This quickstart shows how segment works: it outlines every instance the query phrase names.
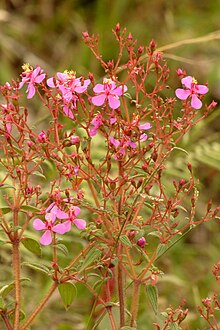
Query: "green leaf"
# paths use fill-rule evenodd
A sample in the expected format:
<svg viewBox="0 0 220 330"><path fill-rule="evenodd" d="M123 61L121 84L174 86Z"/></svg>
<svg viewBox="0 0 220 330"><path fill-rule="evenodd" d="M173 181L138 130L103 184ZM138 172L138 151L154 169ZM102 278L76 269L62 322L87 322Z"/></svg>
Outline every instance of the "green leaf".
<svg viewBox="0 0 220 330"><path fill-rule="evenodd" d="M46 179L45 175L38 171L36 171L31 174L34 175L38 177L42 178L46 180Z"/></svg>
<svg viewBox="0 0 220 330"><path fill-rule="evenodd" d="M151 305L155 314L157 314L158 310L158 291L156 286L151 285L147 285L146 290L147 295Z"/></svg>
<svg viewBox="0 0 220 330"><path fill-rule="evenodd" d="M137 328L128 326L123 326L123 327L119 329L121 330L137 330Z"/></svg>
<svg viewBox="0 0 220 330"><path fill-rule="evenodd" d="M172 325L171 323L168 329L171 330L179 330L183 329L179 327L176 323L172 323Z"/></svg>
<svg viewBox="0 0 220 330"><path fill-rule="evenodd" d="M159 244L157 248L157 259L162 255L165 253L168 248L168 245L166 244Z"/></svg>
<svg viewBox="0 0 220 330"><path fill-rule="evenodd" d="M35 254L39 256L41 256L41 247L39 242L31 238L24 238L21 242L26 249Z"/></svg>
<svg viewBox="0 0 220 330"><path fill-rule="evenodd" d="M66 256L70 253L69 252L67 248L64 244L57 244L56 247L58 249Z"/></svg>
<svg viewBox="0 0 220 330"><path fill-rule="evenodd" d="M10 292L14 290L15 286L15 282L14 281L8 284L3 286L0 290L0 294L2 298L5 298ZM21 283L26 281L30 282L30 279L28 278L21 278L20 281Z"/></svg>
<svg viewBox="0 0 220 330"><path fill-rule="evenodd" d="M0 186L0 190L9 189L10 189L10 188L15 190L17 189L13 186L7 184L3 184Z"/></svg>
<svg viewBox="0 0 220 330"><path fill-rule="evenodd" d="M58 285L58 289L63 303L66 310L68 310L72 303L76 295L77 291L75 285L69 282L65 283L63 283Z"/></svg>
<svg viewBox="0 0 220 330"><path fill-rule="evenodd" d="M125 229L126 230L137 230L138 232L139 228L139 227L135 225L131 224L128 224Z"/></svg>
<svg viewBox="0 0 220 330"><path fill-rule="evenodd" d="M26 212L40 212L41 210L40 209L30 205L22 205L21 207L21 211Z"/></svg>
<svg viewBox="0 0 220 330"><path fill-rule="evenodd" d="M101 256L102 252L98 249L94 247L88 252L88 253L85 258L83 264L80 269L79 272L81 272L89 266L96 260Z"/></svg>
<svg viewBox="0 0 220 330"><path fill-rule="evenodd" d="M10 211L11 213L11 208L7 206L4 206L0 208L2 213L5 214L9 213Z"/></svg>
<svg viewBox="0 0 220 330"><path fill-rule="evenodd" d="M23 310L20 310L19 313L19 319L20 321L24 320L26 316ZM12 320L13 323L14 321L14 309L9 315L11 320Z"/></svg>
<svg viewBox="0 0 220 330"><path fill-rule="evenodd" d="M132 247L132 244L128 237L126 235L122 235L122 237L121 235L119 239L122 243L122 244L127 246Z"/></svg>
<svg viewBox="0 0 220 330"><path fill-rule="evenodd" d="M25 266L26 266L32 269L42 272L46 274L48 274L50 270L49 269L48 267L42 264L27 262L23 262L22 265Z"/></svg>

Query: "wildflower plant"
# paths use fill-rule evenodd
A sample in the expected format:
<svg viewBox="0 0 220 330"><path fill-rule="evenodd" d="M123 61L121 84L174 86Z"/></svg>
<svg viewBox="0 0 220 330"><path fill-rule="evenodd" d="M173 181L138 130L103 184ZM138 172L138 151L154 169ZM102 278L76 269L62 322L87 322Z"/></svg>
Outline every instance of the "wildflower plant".
<svg viewBox="0 0 220 330"><path fill-rule="evenodd" d="M140 293L144 287L157 320L152 325L157 329L168 329L169 324L175 324L177 330L189 311L181 306L177 309L171 308L165 313L159 313L157 285L164 274L157 264L158 260L193 228L217 217L219 209L209 202L203 216L198 216L196 205L198 197L197 181L190 163L183 164L186 169L184 178L171 178L166 167L174 152L185 152L177 146L191 128L205 118L215 108L215 101L208 106L203 98L208 91L207 85L198 85L196 80L181 70L183 88L167 91L170 72L162 53L157 51L154 40L146 47L136 45L137 41L117 24L114 35L119 47L118 60L105 62L98 51L98 38L85 32L83 36L84 41L94 54L104 70L103 84L91 73L77 78L74 71L59 72L50 78L38 65L35 69L25 64L21 79L1 86L0 122L1 170L0 184L1 194L1 240L2 248L7 245L12 252L13 277L10 283L3 283L0 291L1 297L0 314L7 330L28 330L57 289L67 310L72 303L78 284L84 285L92 297L87 329L95 329L106 316L109 320L109 329L138 329L138 317ZM28 267L35 271L44 271L50 280L51 286L46 294L42 293L42 298L31 311L25 306L24 297L25 287L22 283ZM43 126L31 123L33 118L30 100L37 97L48 117ZM50 262L45 266L42 262L47 244L51 250ZM23 248L36 255L36 263L20 252ZM80 238L83 246L80 251L72 247ZM68 255L60 263L62 250ZM25 94L28 100L24 101Z"/></svg>

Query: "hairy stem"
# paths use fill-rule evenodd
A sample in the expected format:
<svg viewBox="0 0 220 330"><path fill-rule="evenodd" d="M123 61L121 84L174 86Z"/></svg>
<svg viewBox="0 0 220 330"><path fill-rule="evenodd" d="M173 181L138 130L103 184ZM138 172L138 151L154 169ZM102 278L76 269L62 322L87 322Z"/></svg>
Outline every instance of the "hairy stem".
<svg viewBox="0 0 220 330"><path fill-rule="evenodd" d="M142 284L138 281L134 281L133 293L132 298L131 313L131 317L130 326L132 327L136 325L137 316L138 312L139 301L140 289L140 284Z"/></svg>
<svg viewBox="0 0 220 330"><path fill-rule="evenodd" d="M122 251L122 247L121 243L119 243L118 248L118 254L119 258L118 267L118 291L119 301L120 319L120 327L123 327L125 324L125 305L124 298L125 300L124 293L124 289L125 291L124 284L124 280L122 262L120 259L121 259Z"/></svg>
<svg viewBox="0 0 220 330"><path fill-rule="evenodd" d="M20 310L21 298L20 277L20 255L19 246L20 242L18 237L18 233L19 232L15 231L12 243L13 266L14 277L15 287L15 309L14 326L14 330L18 330L19 328L19 320ZM18 208L15 206L13 214L14 226L18 226Z"/></svg>
<svg viewBox="0 0 220 330"><path fill-rule="evenodd" d="M19 330L23 330L27 329L27 328L32 322L39 313L43 308L48 301L52 295L53 293L56 289L58 285L58 283L54 282L49 290L45 296L41 301L39 304L32 313L27 320L21 327Z"/></svg>

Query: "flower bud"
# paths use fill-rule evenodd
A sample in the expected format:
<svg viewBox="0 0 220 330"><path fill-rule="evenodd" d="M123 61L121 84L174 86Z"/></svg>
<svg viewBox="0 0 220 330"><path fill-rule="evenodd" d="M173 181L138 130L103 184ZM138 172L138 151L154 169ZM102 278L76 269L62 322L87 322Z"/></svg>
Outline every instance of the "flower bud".
<svg viewBox="0 0 220 330"><path fill-rule="evenodd" d="M142 237L137 241L137 245L142 248L144 248L146 243L146 239L143 237Z"/></svg>

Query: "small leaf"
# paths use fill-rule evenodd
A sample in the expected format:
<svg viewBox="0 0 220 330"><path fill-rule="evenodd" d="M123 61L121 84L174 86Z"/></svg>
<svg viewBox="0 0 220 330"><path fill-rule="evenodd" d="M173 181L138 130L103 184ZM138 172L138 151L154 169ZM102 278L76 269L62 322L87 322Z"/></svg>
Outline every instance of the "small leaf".
<svg viewBox="0 0 220 330"><path fill-rule="evenodd" d="M172 330L181 330L181 329L176 323L172 323L171 325L170 323L169 329Z"/></svg>
<svg viewBox="0 0 220 330"><path fill-rule="evenodd" d="M132 244L128 237L126 235L122 235L122 237L121 235L119 239L122 243L122 244L127 246L132 247Z"/></svg>
<svg viewBox="0 0 220 330"><path fill-rule="evenodd" d="M38 177L40 177L46 180L45 174L44 176L41 172L38 171L36 171L31 174L34 175Z"/></svg>
<svg viewBox="0 0 220 330"><path fill-rule="evenodd" d="M148 298L155 314L157 314L158 310L158 291L156 286L151 285L147 285L146 290Z"/></svg>
<svg viewBox="0 0 220 330"><path fill-rule="evenodd" d="M17 189L13 186L7 184L4 184L0 185L0 190L9 189L10 189L10 188L15 190Z"/></svg>
<svg viewBox="0 0 220 330"><path fill-rule="evenodd" d="M165 253L168 248L168 245L166 244L159 244L157 248L157 259L162 255Z"/></svg>
<svg viewBox="0 0 220 330"><path fill-rule="evenodd" d="M5 214L9 213L10 211L11 213L11 208L7 206L4 206L0 208L2 213Z"/></svg>
<svg viewBox="0 0 220 330"><path fill-rule="evenodd" d="M21 264L35 270L48 274L49 272L49 268L47 266L40 264L36 263L24 262Z"/></svg>
<svg viewBox="0 0 220 330"><path fill-rule="evenodd" d="M14 281L8 284L3 286L0 290L0 295L3 297L1 298L5 298L13 289L14 291L15 285ZM21 278L20 281L21 283L26 281L30 281L30 279L28 278Z"/></svg>
<svg viewBox="0 0 220 330"><path fill-rule="evenodd" d="M89 266L96 260L100 257L102 253L99 249L96 248L92 248L88 253L85 258L83 264L80 269L79 272L81 272Z"/></svg>
<svg viewBox="0 0 220 330"><path fill-rule="evenodd" d="M56 247L58 249L66 256L70 253L69 252L67 248L64 244L57 244Z"/></svg>
<svg viewBox="0 0 220 330"><path fill-rule="evenodd" d="M58 288L60 295L62 299L62 301L66 310L68 310L74 299L76 295L77 291L75 285L69 282L65 283L63 283L58 286Z"/></svg>
<svg viewBox="0 0 220 330"><path fill-rule="evenodd" d="M35 254L39 256L41 256L41 247L39 242L31 238L24 238L21 242L26 249Z"/></svg>
<svg viewBox="0 0 220 330"><path fill-rule="evenodd" d="M26 212L40 212L41 210L40 209L30 205L22 205L21 207L21 211Z"/></svg>
<svg viewBox="0 0 220 330"><path fill-rule="evenodd" d="M20 321L24 320L26 316L23 310L20 310L19 313L19 319ZM9 315L9 316L13 323L14 321L14 309Z"/></svg>
<svg viewBox="0 0 220 330"><path fill-rule="evenodd" d="M137 230L138 232L139 228L139 227L135 225L131 224L128 224L125 229L126 230Z"/></svg>

